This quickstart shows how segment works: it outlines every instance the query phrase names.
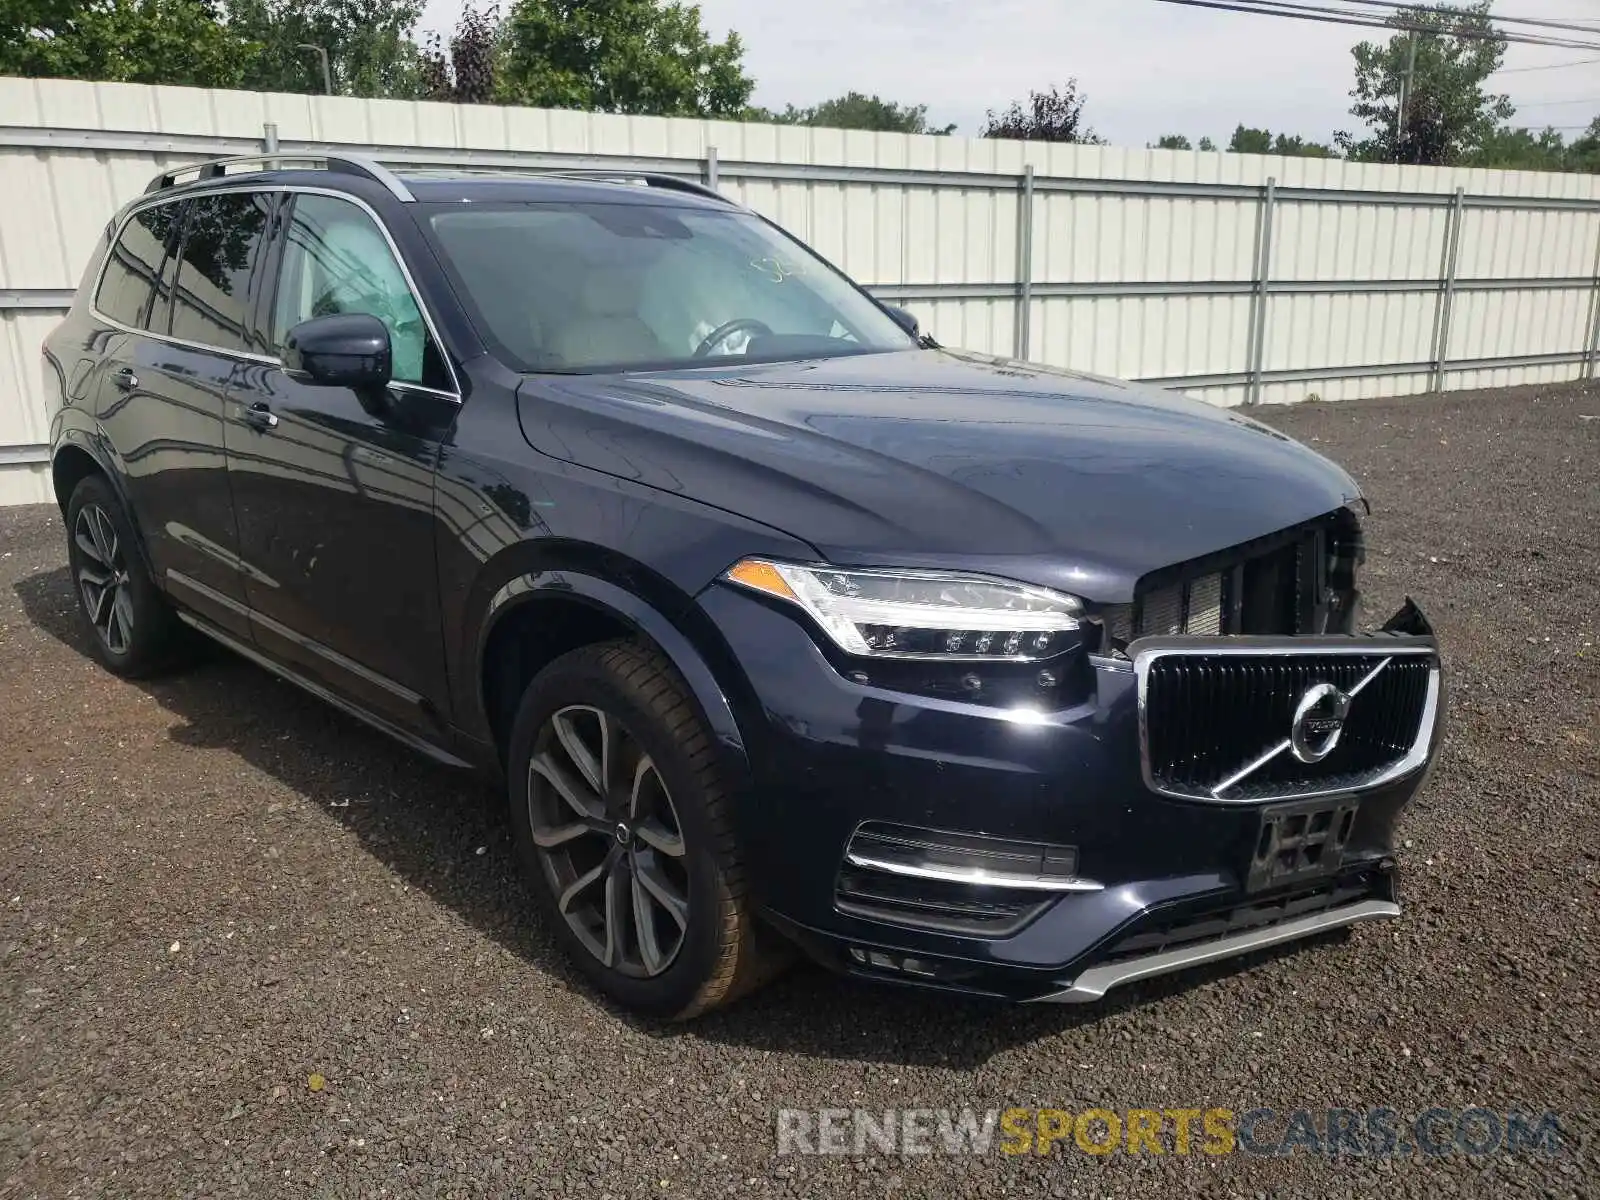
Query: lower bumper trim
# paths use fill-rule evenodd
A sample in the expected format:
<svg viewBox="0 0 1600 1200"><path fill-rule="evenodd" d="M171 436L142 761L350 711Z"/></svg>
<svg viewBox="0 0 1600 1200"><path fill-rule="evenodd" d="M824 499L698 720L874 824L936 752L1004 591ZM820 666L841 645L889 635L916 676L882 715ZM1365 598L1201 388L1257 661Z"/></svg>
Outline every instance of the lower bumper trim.
<svg viewBox="0 0 1600 1200"><path fill-rule="evenodd" d="M1061 1003L1090 1003L1103 999L1107 991L1119 985L1254 951L1363 921L1399 917L1400 905L1384 900L1368 900L1218 939L1086 969L1065 989L1037 998L1036 1002Z"/></svg>

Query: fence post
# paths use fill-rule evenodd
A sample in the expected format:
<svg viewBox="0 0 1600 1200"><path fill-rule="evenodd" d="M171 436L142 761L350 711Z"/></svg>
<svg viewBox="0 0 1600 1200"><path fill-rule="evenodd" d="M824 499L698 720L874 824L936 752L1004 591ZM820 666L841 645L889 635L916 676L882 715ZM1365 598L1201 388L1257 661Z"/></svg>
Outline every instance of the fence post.
<svg viewBox="0 0 1600 1200"><path fill-rule="evenodd" d="M1030 354L1034 197L1034 166L1027 164L1019 182L1018 239L1018 293L1015 336L1015 358L1026 361Z"/></svg>
<svg viewBox="0 0 1600 1200"><path fill-rule="evenodd" d="M1452 200L1447 228L1444 270L1436 313L1436 325L1431 384L1431 391L1443 391L1443 379L1447 362L1453 305L1458 266L1460 235L1464 212L1464 188L1458 186Z"/></svg>
<svg viewBox="0 0 1600 1200"><path fill-rule="evenodd" d="M1600 243L1597 243L1595 263L1595 286L1592 292L1590 328L1587 349L1586 361L1583 377L1593 379L1600 370Z"/></svg>
<svg viewBox="0 0 1600 1200"><path fill-rule="evenodd" d="M706 146L703 167L703 181L706 187L714 191L719 189L719 166L718 153L715 146Z"/></svg>
<svg viewBox="0 0 1600 1200"><path fill-rule="evenodd" d="M263 145L263 152L269 154L274 154L278 152L279 146L278 128L276 123L269 122L264 124Z"/></svg>
<svg viewBox="0 0 1600 1200"><path fill-rule="evenodd" d="M1248 353L1248 371L1250 380L1245 402L1247 406L1256 406L1260 401L1264 360L1265 337L1273 239L1273 223L1276 201L1276 179L1269 176L1262 192L1260 225L1256 257L1255 286Z"/></svg>

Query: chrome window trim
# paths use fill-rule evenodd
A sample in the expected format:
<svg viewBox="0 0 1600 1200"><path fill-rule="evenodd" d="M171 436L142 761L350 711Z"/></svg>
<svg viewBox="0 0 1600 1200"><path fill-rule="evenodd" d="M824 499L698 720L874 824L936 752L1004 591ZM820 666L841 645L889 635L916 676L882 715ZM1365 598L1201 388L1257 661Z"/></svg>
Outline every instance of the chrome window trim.
<svg viewBox="0 0 1600 1200"><path fill-rule="evenodd" d="M1159 795L1190 802L1223 805L1260 805L1282 800L1297 800L1364 792L1395 782L1426 766L1439 723L1441 672L1437 643L1428 638L1379 635L1365 638L1345 636L1315 637L1244 637L1196 638L1164 637L1140 639L1128 647L1137 681L1138 730L1141 772L1146 786ZM1384 657L1429 656L1431 661L1427 691L1416 737L1406 754L1372 778L1353 785L1235 798L1221 797L1210 792L1185 791L1162 786L1154 777L1149 749L1147 699L1150 666L1161 658L1175 656L1197 657L1220 655L1273 656L1289 657L1347 655Z"/></svg>
<svg viewBox="0 0 1600 1200"><path fill-rule="evenodd" d="M176 204L195 197L214 194L266 192L323 195L345 201L360 208L374 221L399 266L411 296L418 307L429 335L437 346L454 390L442 390L407 381L392 381L390 386L420 391L462 403L460 379L440 337L436 323L395 240L378 212L363 198L330 188L311 185L275 184L267 185L241 177L240 183L185 189L178 195L151 193L132 203L118 220L96 274L88 305L90 314L103 323L120 331L189 349L228 356L282 369L281 357L216 346L131 327L104 314L96 306L98 293L113 250L128 223L140 212L160 204Z"/></svg>

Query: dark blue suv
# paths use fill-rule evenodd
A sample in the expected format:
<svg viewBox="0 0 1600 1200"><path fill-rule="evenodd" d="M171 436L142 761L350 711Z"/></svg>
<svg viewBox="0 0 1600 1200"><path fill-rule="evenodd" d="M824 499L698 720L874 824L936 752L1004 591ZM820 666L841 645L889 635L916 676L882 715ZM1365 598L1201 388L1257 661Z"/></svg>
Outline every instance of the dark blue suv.
<svg viewBox="0 0 1600 1200"><path fill-rule="evenodd" d="M549 923L597 986L630 1009L682 1019L728 1001L766 978L795 948L851 974L1014 1000L1095 1000L1113 985L1397 912L1392 832L1432 758L1441 710L1439 655L1425 618L1409 604L1379 631L1358 635L1359 492L1344 471L1248 417L1131 384L943 349L771 223L702 187L664 176L396 174L360 158L224 159L163 176L115 218L44 358L56 391L52 465L85 623L104 665L130 677L173 665L197 630L444 763L479 768L504 781L516 844Z"/></svg>

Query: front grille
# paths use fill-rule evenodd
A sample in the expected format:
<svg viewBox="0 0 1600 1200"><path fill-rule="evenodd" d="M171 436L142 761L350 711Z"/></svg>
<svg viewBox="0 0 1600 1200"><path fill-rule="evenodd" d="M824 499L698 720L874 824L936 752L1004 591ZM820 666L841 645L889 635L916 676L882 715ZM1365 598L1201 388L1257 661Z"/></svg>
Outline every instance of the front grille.
<svg viewBox="0 0 1600 1200"><path fill-rule="evenodd" d="M1144 666L1142 720L1150 782L1163 793L1212 799L1251 800L1344 790L1370 784L1406 758L1418 741L1432 731L1422 729L1437 663L1432 653L1387 653L1377 648L1371 652L1282 654L1197 652L1159 655ZM1348 695L1386 658L1388 663L1351 698L1337 744L1320 762L1302 763L1287 746L1298 703L1315 684L1329 683ZM1280 751L1232 786L1219 787L1275 748Z"/></svg>

